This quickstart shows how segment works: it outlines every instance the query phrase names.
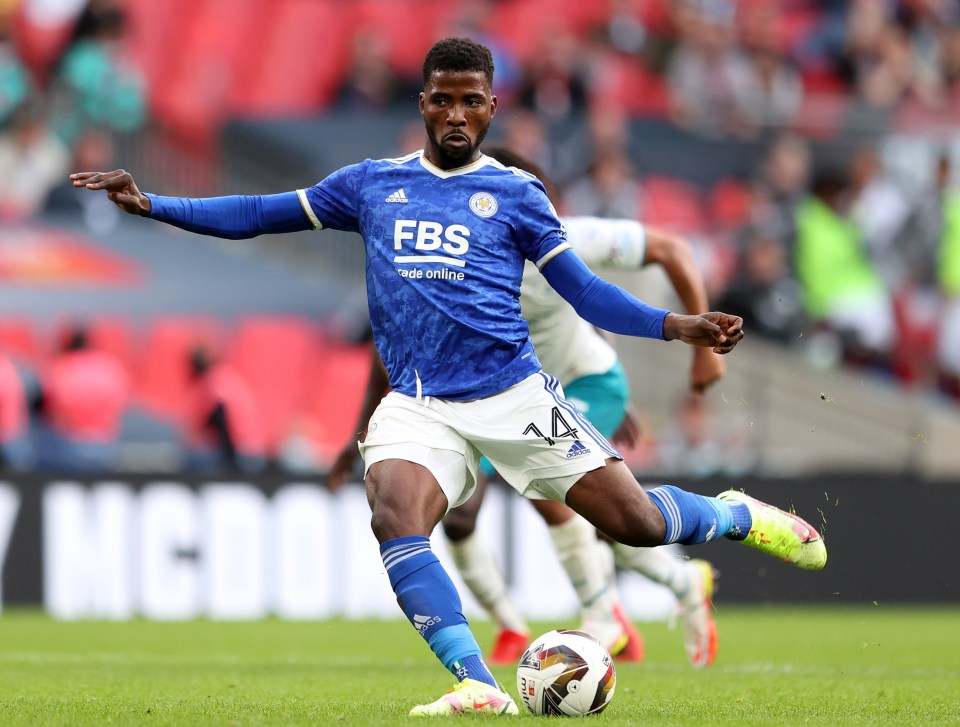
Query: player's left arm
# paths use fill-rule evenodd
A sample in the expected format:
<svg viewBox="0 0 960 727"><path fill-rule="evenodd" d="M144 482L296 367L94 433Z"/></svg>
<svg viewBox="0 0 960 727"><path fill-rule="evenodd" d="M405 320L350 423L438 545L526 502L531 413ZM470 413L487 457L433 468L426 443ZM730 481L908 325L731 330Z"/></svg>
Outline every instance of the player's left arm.
<svg viewBox="0 0 960 727"><path fill-rule="evenodd" d="M687 315L694 315L708 312L708 297L702 273L696 263L689 243L685 238L646 226L646 248L643 266L654 264L661 266L668 277ZM724 360L708 348L694 348L690 372L690 387L695 392L701 392L724 376L726 366Z"/></svg>
<svg viewBox="0 0 960 727"><path fill-rule="evenodd" d="M522 203L516 208L523 211L515 216L517 239L526 257L535 262L551 286L586 320L596 326L614 333L667 340L677 339L689 344L713 349L717 353L728 353L743 337L741 318L718 312L683 315L650 306L617 286L602 279L590 270L566 241L567 234L540 182L530 182L524 191Z"/></svg>
<svg viewBox="0 0 960 727"><path fill-rule="evenodd" d="M650 306L616 285L604 280L591 271L571 249L566 248L541 263L541 271L552 287L588 322L614 333L667 340L680 340L691 345L708 348L719 354L729 353L743 337L742 318L719 312L683 315Z"/></svg>

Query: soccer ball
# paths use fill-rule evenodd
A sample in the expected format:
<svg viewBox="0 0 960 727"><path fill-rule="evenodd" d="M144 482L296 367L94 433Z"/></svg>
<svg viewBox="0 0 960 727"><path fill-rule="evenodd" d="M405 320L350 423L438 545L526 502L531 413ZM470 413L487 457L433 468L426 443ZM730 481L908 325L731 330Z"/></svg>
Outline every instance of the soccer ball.
<svg viewBox="0 0 960 727"><path fill-rule="evenodd" d="M553 630L534 640L522 656L517 669L517 684L519 693L526 707L535 715L580 716L599 713L605 709L613 697L616 680L615 668L611 656L601 643L588 634L578 630Z"/></svg>

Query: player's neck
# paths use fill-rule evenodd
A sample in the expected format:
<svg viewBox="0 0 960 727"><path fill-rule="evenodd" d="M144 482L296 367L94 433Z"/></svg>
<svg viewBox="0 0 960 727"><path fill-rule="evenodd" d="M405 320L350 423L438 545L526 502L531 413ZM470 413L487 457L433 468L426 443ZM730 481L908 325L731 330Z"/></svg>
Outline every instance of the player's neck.
<svg viewBox="0 0 960 727"><path fill-rule="evenodd" d="M443 171L452 171L472 164L479 160L482 155L479 148L475 149L468 158L460 159L455 159L441 153L436 149L428 145L424 150L424 159L434 166Z"/></svg>

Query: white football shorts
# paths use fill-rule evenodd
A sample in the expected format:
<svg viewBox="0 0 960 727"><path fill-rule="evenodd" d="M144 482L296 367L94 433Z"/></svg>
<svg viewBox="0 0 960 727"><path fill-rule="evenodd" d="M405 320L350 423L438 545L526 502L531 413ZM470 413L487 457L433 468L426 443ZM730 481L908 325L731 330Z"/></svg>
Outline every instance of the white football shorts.
<svg viewBox="0 0 960 727"><path fill-rule="evenodd" d="M568 490L585 473L604 466L607 458L623 459L606 440L571 403L565 400L558 380L541 371L504 391L486 398L468 401L451 401L429 397L413 397L395 392L388 393L371 418L366 438L359 446L367 471L373 463L391 459L400 459L423 465L434 475L447 498L449 508L462 504L470 497L476 486L479 459L485 455L505 480L523 496L533 499L551 499L564 501Z"/></svg>

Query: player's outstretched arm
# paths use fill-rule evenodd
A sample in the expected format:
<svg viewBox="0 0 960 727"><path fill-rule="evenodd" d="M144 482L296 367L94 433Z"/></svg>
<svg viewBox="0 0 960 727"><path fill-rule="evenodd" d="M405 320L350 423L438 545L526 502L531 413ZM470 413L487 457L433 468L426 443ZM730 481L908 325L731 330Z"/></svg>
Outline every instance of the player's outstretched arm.
<svg viewBox="0 0 960 727"><path fill-rule="evenodd" d="M106 172L79 172L69 175L74 187L106 192L109 199L126 212L156 219L192 232L230 239L242 239L268 233L282 233L312 229L313 225L306 213L296 192L269 195L233 196L210 198L167 197L140 192L132 176L123 169Z"/></svg>
<svg viewBox="0 0 960 727"><path fill-rule="evenodd" d="M588 322L614 333L667 340L681 340L688 344L713 349L715 353L727 354L743 338L742 319L722 313L708 313L696 315L682 315L649 306L619 287L600 278L588 268L572 250L564 250L549 260L542 269L542 273L554 289Z"/></svg>

